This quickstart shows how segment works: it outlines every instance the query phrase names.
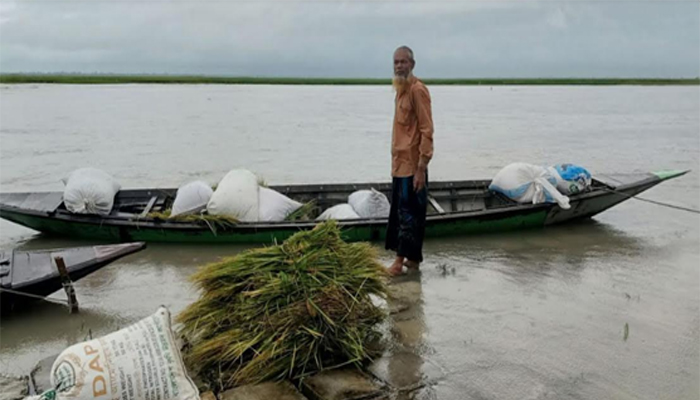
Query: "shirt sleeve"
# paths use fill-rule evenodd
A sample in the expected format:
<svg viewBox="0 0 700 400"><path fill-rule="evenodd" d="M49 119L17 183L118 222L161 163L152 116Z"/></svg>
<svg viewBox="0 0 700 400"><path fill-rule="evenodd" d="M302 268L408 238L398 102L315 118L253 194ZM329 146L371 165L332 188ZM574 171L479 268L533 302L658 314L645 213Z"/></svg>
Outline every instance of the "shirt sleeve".
<svg viewBox="0 0 700 400"><path fill-rule="evenodd" d="M434 129L432 117L431 102L429 91L424 85L420 85L413 91L414 105L416 110L418 125L418 129L420 136L419 150L420 154L419 167L426 168L433 155L433 137Z"/></svg>

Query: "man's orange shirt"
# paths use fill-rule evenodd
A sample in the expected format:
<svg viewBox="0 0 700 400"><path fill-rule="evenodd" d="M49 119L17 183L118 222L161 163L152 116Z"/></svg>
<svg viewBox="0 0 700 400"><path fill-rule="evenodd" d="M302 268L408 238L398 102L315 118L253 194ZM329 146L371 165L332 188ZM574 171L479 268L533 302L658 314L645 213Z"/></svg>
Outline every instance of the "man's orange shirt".
<svg viewBox="0 0 700 400"><path fill-rule="evenodd" d="M413 77L408 89L401 93L397 93L395 101L395 113L393 125L392 146L392 177L408 177L414 175L418 167L426 168L433 155L433 136L434 130L432 116L430 95L426 86L419 80Z"/></svg>

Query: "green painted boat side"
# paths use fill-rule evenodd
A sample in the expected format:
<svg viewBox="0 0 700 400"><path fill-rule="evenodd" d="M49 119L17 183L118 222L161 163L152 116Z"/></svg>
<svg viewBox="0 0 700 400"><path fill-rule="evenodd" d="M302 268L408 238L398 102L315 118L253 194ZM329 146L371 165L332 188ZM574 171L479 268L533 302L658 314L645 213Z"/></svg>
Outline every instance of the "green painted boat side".
<svg viewBox="0 0 700 400"><path fill-rule="evenodd" d="M653 172L653 174L657 176L659 179L663 181L671 179L682 176L688 173L690 171L686 170L669 170L665 171L661 171Z"/></svg>
<svg viewBox="0 0 700 400"><path fill-rule="evenodd" d="M111 225L76 222L25 214L16 213L11 211L3 211L3 218L48 234L95 240L163 242L208 243L270 243L284 240L301 230L313 228L314 224L301 224L295 227L285 227L261 229L242 229L215 232L208 229L201 230L181 229L160 229L152 227L119 227ZM544 226L547 215L547 208L524 212L508 213L498 216L430 221L426 224L426 237L438 237L512 230ZM378 221L373 223L357 224L341 224L344 239L348 241L362 241L383 240L385 236L385 222Z"/></svg>
<svg viewBox="0 0 700 400"><path fill-rule="evenodd" d="M231 228L217 230L213 227L192 223L141 217L141 208L146 208L146 202L164 196L174 196L175 189L136 189L121 192L120 204L128 211L117 211L106 217L91 215L74 215L58 208L62 201L62 192L24 193L0 193L0 217L10 221L47 234L92 240L197 243L253 243L266 244L283 241L301 230L312 229L317 223L313 221L270 223L265 222L243 223ZM564 209L552 204L515 204L483 201L482 208L455 209L455 202L464 201L463 205L470 206L479 195L487 192L487 181L457 181L434 184L436 197L458 211L430 213L426 220L426 237L438 237L535 228L592 217L664 181L684 175L689 171L667 171L654 173L609 175L599 176L593 190L571 196L571 208ZM281 192L302 196L323 199L335 194L337 202L344 200L347 194L362 187L379 187L382 191L391 189L387 184L345 184L341 185L299 185L276 188ZM377 241L385 238L386 220L376 219L338 221L344 237L347 241Z"/></svg>

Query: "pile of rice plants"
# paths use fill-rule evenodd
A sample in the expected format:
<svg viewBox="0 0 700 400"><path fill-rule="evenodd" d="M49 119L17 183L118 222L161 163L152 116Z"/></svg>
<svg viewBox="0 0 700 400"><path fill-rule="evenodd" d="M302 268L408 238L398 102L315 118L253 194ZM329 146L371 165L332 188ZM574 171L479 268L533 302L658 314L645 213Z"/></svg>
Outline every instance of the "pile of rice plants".
<svg viewBox="0 0 700 400"><path fill-rule="evenodd" d="M280 245L249 250L200 269L191 279L201 291L200 299L184 310L178 317L181 327L181 333L188 343L183 352L189 367L213 387L221 390L240 385L257 383L268 380L298 379L318 371L350 364L361 365L379 355L381 334L378 326L386 316L384 309L377 304L377 299L386 297L386 271L378 261L375 249L367 243L344 243L336 222L328 221L311 230L299 232Z"/></svg>

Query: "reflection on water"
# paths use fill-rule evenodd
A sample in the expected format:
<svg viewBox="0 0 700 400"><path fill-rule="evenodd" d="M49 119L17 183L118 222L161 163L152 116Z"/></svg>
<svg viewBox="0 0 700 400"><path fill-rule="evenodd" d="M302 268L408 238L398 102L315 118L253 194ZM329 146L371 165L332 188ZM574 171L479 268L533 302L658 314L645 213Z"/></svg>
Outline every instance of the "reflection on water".
<svg viewBox="0 0 700 400"><path fill-rule="evenodd" d="M481 259L495 258L517 263L523 260L536 259L548 264L561 254L572 257L572 260L594 257L620 256L638 254L647 244L609 225L592 220L584 220L564 225L550 226L546 228L471 236L444 238L437 240L429 240L428 244L433 252L448 257L460 258L466 254Z"/></svg>
<svg viewBox="0 0 700 400"><path fill-rule="evenodd" d="M429 377L423 372L425 345L425 337L427 330L423 312L423 299L420 273L413 272L405 276L394 279L389 287L389 295L387 302L390 312L390 323L389 346L385 355L374 363L370 369L373 373L401 391L398 400L407 399L417 387L428 383Z"/></svg>

